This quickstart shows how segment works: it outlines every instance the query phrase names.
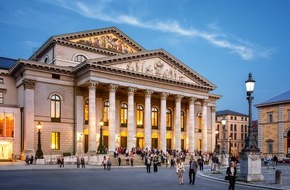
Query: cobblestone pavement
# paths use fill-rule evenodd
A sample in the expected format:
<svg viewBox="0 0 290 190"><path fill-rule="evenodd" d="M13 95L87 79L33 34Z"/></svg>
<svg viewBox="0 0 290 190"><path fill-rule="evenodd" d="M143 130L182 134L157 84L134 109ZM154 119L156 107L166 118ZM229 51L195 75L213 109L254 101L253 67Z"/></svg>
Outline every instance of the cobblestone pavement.
<svg viewBox="0 0 290 190"><path fill-rule="evenodd" d="M262 166L261 173L262 173L264 177L264 181L260 182L249 182L246 184L253 185L264 186L269 188L276 189L283 189L290 190L290 164L279 164L275 167L271 166ZM226 168L221 168L219 169L219 173L212 172L210 166L204 166L204 171L200 171L199 170L198 175L210 177L215 178L218 180L224 180L224 178L226 174ZM282 172L282 185L275 184L275 174L276 170L281 170ZM245 182L241 182L237 181L237 183L243 183Z"/></svg>

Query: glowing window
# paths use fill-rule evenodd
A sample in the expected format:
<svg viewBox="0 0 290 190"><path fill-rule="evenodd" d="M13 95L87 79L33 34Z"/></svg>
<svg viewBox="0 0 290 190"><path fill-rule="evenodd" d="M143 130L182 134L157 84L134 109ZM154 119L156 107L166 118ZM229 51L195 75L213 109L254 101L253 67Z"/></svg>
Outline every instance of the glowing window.
<svg viewBox="0 0 290 190"><path fill-rule="evenodd" d="M128 108L127 104L123 103L121 105L121 114L120 112L121 120L121 126L125 126L123 127L127 126L127 120L128 112Z"/></svg>
<svg viewBox="0 0 290 190"><path fill-rule="evenodd" d="M51 149L54 150L59 150L60 148L60 133L58 132L52 132L51 135Z"/></svg>
<svg viewBox="0 0 290 190"><path fill-rule="evenodd" d="M143 127L144 119L144 108L142 106L138 105L137 107L137 111L136 116L137 127Z"/></svg>

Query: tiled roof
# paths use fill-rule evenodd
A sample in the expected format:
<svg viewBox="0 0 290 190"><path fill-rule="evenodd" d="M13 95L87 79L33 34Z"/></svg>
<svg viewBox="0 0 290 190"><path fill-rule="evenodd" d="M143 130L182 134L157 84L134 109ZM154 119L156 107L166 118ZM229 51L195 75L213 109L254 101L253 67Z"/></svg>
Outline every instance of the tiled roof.
<svg viewBox="0 0 290 190"><path fill-rule="evenodd" d="M255 105L257 107L270 105L275 104L290 102L290 90L289 90L285 92L270 99L266 101L259 104Z"/></svg>
<svg viewBox="0 0 290 190"><path fill-rule="evenodd" d="M223 110L221 111L217 111L216 114L217 118L219 116L229 115L244 116L246 117L248 115L240 113L234 111L228 110Z"/></svg>
<svg viewBox="0 0 290 190"><path fill-rule="evenodd" d="M4 57L0 57L0 69L7 69L7 70L11 68L12 66L17 60L15 59L8 58Z"/></svg>

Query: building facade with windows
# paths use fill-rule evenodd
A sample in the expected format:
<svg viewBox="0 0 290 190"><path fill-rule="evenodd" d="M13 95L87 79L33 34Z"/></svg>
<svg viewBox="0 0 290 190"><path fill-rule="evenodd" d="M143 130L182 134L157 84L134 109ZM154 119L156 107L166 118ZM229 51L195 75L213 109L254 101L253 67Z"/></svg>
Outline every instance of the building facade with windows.
<svg viewBox="0 0 290 190"><path fill-rule="evenodd" d="M2 113L5 113L6 99L13 98L13 105L17 108L11 108L10 112L14 114L14 143L12 151L7 154L17 155L34 154L37 148L37 123L42 122L41 139L44 156L66 153L79 154L95 154L100 141L100 121L103 121L103 142L108 151L113 151L119 147L125 147L130 150L134 147L145 148L155 148L163 150L171 149L208 152L213 151L214 145L215 112L216 102L221 96L210 93L216 86L163 49L153 50L146 50L125 34L115 27L100 29L52 36L27 60L19 59L7 71L7 77L12 81L8 91L15 91L15 97L4 94ZM0 144L4 139L0 136Z"/></svg>
<svg viewBox="0 0 290 190"><path fill-rule="evenodd" d="M266 156L271 156L276 155L281 158L283 158L288 155L289 157L290 151L290 91L287 91L264 102L254 106L258 108L258 145L265 157Z"/></svg>
<svg viewBox="0 0 290 190"><path fill-rule="evenodd" d="M244 148L245 144L245 141L247 137L248 133L249 118L248 115L229 110L224 110L220 111L217 111L216 114L216 126L217 124L216 129L218 132L216 135L218 145L217 146L221 152L223 137L223 127L221 122L222 118L226 120L225 131L225 144L226 152L234 156L238 156L240 151Z"/></svg>

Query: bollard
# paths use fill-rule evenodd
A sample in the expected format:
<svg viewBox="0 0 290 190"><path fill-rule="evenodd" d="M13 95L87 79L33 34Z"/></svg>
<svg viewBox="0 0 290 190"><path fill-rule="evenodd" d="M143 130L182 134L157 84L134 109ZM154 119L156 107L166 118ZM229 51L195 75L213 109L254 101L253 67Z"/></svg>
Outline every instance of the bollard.
<svg viewBox="0 0 290 190"><path fill-rule="evenodd" d="M283 185L282 184L282 171L280 170L276 170L275 175L275 184Z"/></svg>

